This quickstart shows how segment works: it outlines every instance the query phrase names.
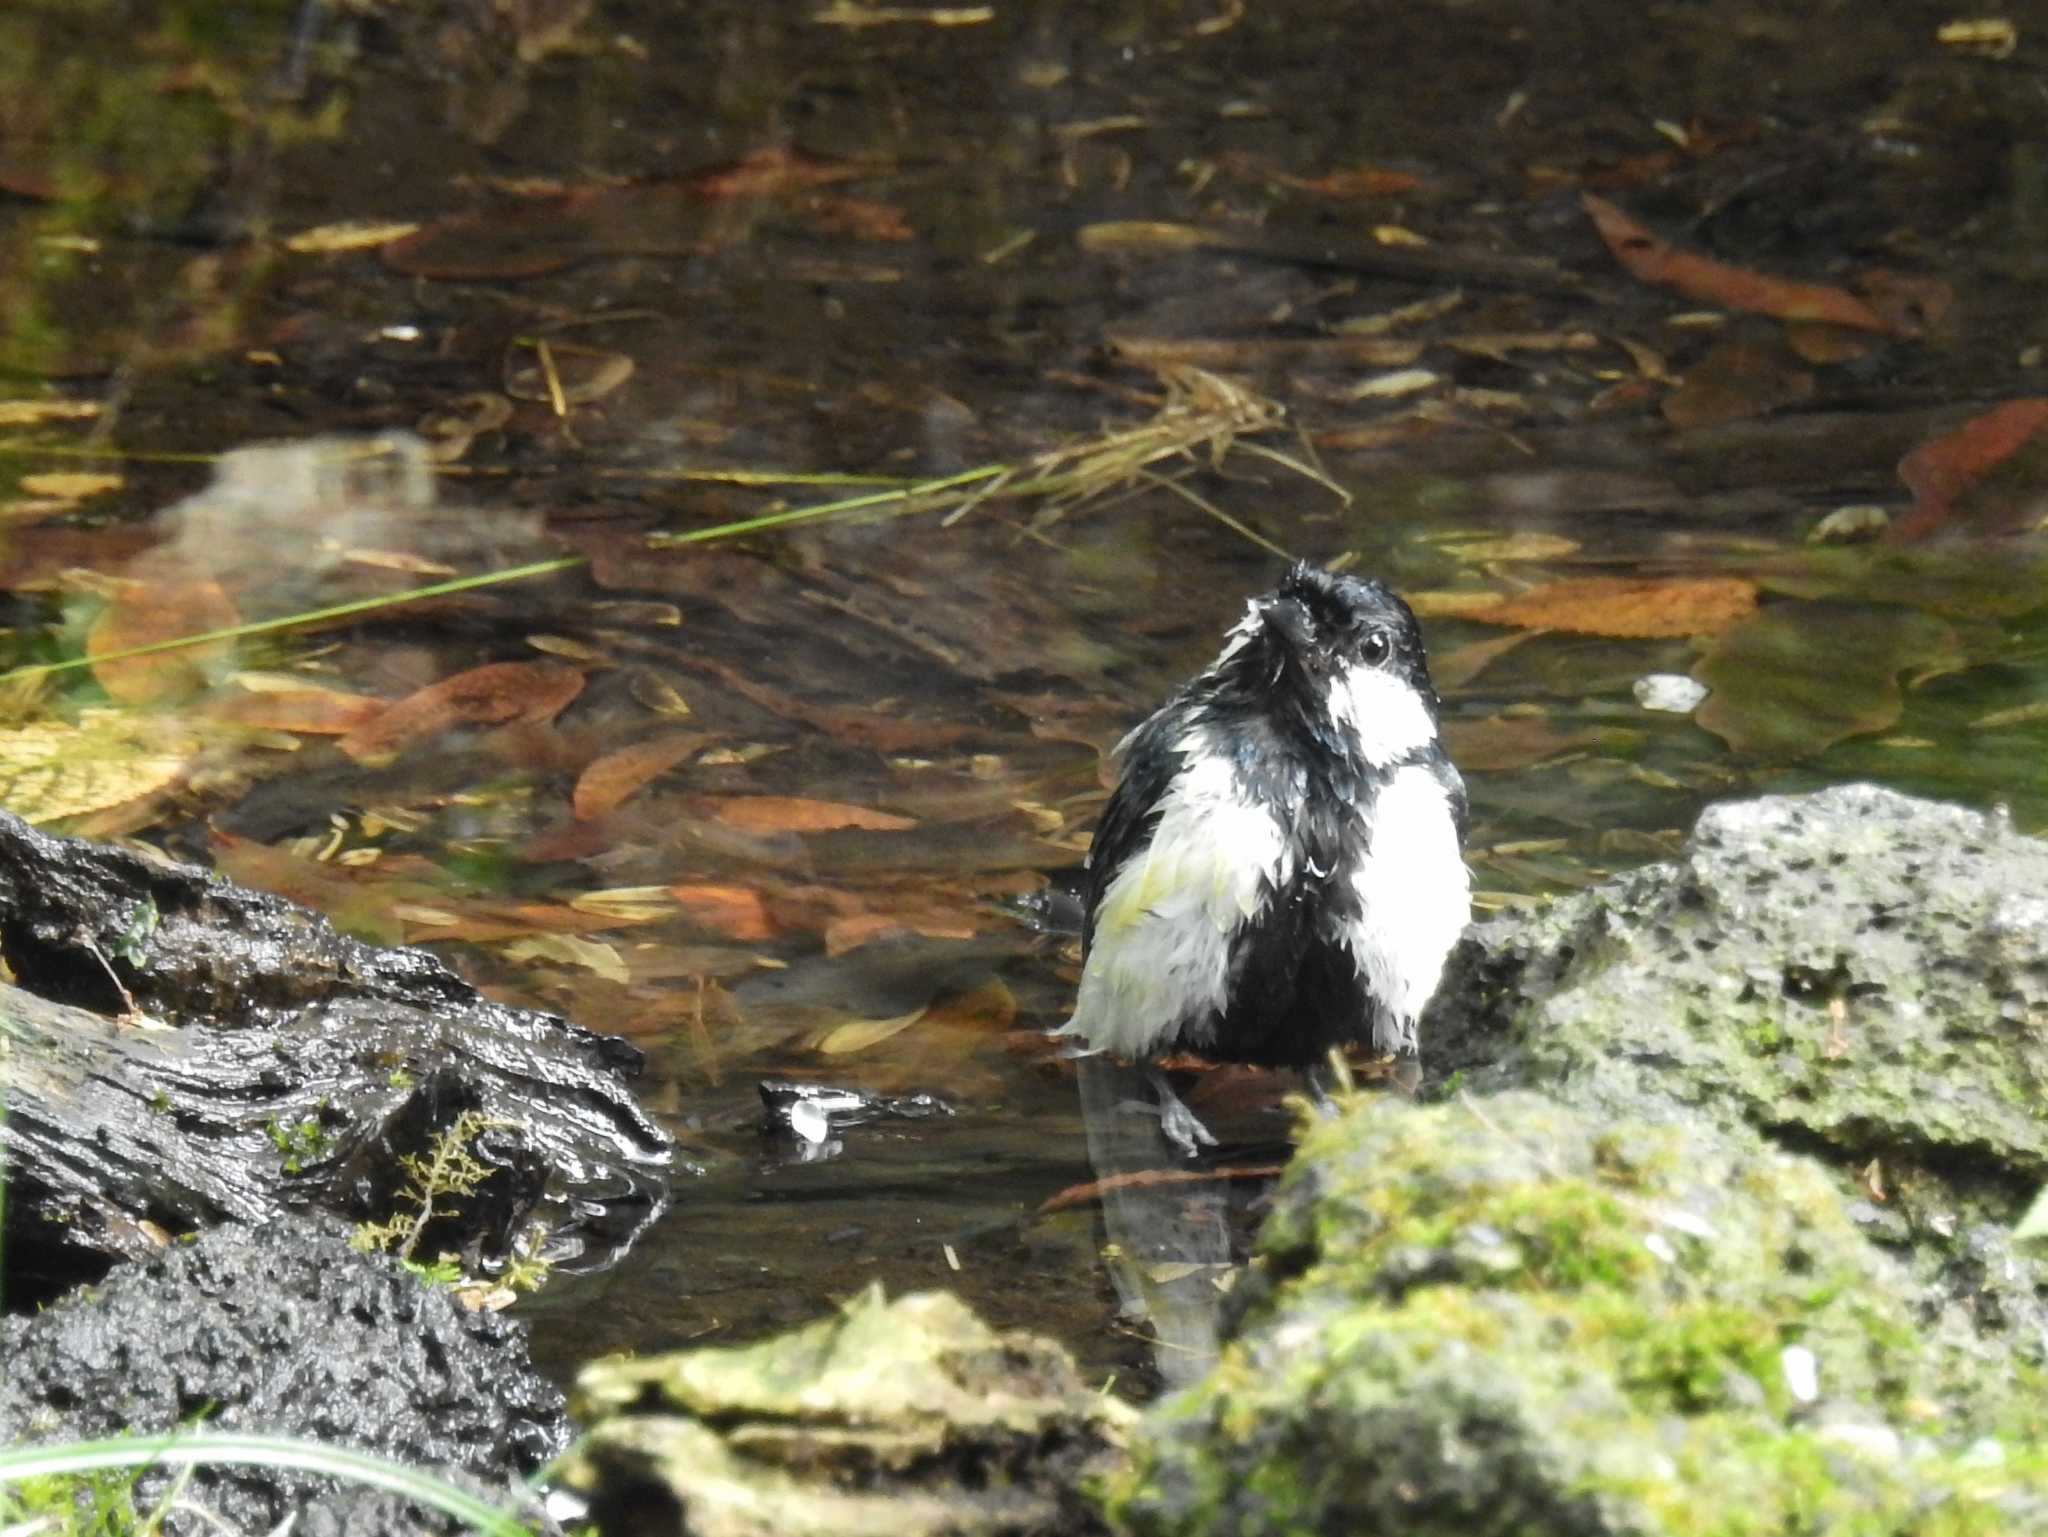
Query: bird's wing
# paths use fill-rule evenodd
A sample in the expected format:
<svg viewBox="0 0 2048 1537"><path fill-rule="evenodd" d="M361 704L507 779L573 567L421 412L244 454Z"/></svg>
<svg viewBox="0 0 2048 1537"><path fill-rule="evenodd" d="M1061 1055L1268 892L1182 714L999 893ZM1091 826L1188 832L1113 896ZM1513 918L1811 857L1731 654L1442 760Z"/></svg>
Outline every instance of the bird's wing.
<svg viewBox="0 0 2048 1537"><path fill-rule="evenodd" d="M1119 749L1123 762L1123 772L1099 823L1089 851L1085 889L1087 914L1084 932L1084 954L1092 948L1099 909L1106 890L1128 861L1148 846L1163 812L1165 797L1187 758L1176 744L1185 724L1171 706L1155 713L1127 737Z"/></svg>

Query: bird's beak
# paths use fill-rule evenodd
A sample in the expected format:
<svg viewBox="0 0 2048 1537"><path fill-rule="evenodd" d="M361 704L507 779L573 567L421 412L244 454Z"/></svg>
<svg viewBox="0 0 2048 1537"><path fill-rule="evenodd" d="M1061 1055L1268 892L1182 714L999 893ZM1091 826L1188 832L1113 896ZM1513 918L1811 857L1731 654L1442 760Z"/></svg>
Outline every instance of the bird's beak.
<svg viewBox="0 0 2048 1537"><path fill-rule="evenodd" d="M1289 646L1298 650L1306 647L1311 639L1311 621L1305 608L1296 598L1276 598L1266 599L1262 604L1261 617L1267 629Z"/></svg>

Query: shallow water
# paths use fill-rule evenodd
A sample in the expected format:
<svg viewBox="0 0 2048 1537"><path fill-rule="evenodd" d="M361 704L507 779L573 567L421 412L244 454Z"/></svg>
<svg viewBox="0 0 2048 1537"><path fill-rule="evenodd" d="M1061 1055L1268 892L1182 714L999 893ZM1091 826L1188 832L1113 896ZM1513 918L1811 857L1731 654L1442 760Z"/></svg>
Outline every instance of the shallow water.
<svg viewBox="0 0 2048 1537"><path fill-rule="evenodd" d="M1931 539L1812 544L1820 520L1847 505L1914 517L1900 456L2041 383L2041 38L2000 59L1937 43L1938 8L1687 7L1007 5L934 14L845 6L86 6L49 0L0 17L0 396L98 412L1 428L9 664L50 661L571 555L581 567L267 636L128 678L104 667L11 684L23 721L138 723L170 770L80 796L60 825L137 835L320 906L360 933L433 945L493 991L631 1036L650 1052L647 1095L704 1170L625 1267L558 1282L529 1305L545 1361L765 1333L866 1285L955 1285L996 1321L1051 1330L1128 1388L1154 1380L1146 1328L1120 1316L1097 1208L1037 1209L1091 1174L1074 1075L1041 1041L1071 999L1072 943L1024 922L1018 902L1072 875L1101 799L1103 750L1206 656L1285 551L1385 575L1418 601L1473 797L1472 863L1489 908L1669 852L1707 799L1865 777L2048 821L2041 764L2047 579L2037 447L1964 473ZM1190 359L1288 409L1288 425L1149 466L1247 525L1263 546L1148 478L1050 517L1043 498L993 497L960 517L833 523L650 551L644 540L862 489L789 484L794 475L943 476L1154 423ZM1632 280L1601 243L1579 198L1591 189L1669 238L1738 266L1836 286L1877 265L1942 287L1923 319L1820 363L1773 320ZM576 698L546 711L544 673L376 760L272 703L286 682L389 700L500 661L571 669ZM838 1157L805 1163L759 1130L764 1075L941 1095L954 1116L849 1129ZM406 431L436 445L431 475L404 451L286 496L282 459L209 492L213 456L241 445ZM1636 680L1699 670L1715 682L1719 720L1644 710ZM1638 579L1664 634L1618 635L1613 599L1554 583ZM1471 602L1547 591L1550 622L1479 623ZM335 236L342 220L426 225L402 247ZM617 751L643 744L667 763L635 788ZM1734 592L1758 617L1668 618ZM579 817L595 764L617 803ZM85 500L49 475L119 475ZM1241 1105L1244 1136L1273 1139L1279 1121ZM1132 223L1205 231L1205 250Z"/></svg>

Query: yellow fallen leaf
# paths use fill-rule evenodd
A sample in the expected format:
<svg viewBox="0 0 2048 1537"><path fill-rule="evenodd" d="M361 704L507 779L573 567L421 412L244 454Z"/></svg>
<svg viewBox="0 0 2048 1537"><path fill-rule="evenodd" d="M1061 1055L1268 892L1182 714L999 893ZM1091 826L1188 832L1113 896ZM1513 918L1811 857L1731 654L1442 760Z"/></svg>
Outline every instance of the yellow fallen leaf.
<svg viewBox="0 0 2048 1537"><path fill-rule="evenodd" d="M118 489L125 484L125 478L120 474L76 472L48 472L24 475L19 482L21 490L33 496L76 502Z"/></svg>
<svg viewBox="0 0 2048 1537"><path fill-rule="evenodd" d="M289 237L284 242L286 249L301 254L336 254L380 247L416 233L420 226L413 222L339 221L311 228Z"/></svg>
<svg viewBox="0 0 2048 1537"><path fill-rule="evenodd" d="M837 1026L826 1032L816 1043L816 1050L827 1055L850 1054L864 1050L889 1039L915 1024L925 1016L928 1009L921 1007L908 1013L891 1018L852 1020Z"/></svg>
<svg viewBox="0 0 2048 1537"><path fill-rule="evenodd" d="M608 980L623 984L630 981L630 971L613 945L570 934L549 933L511 942L502 948L505 956L518 961L553 961L586 969Z"/></svg>
<svg viewBox="0 0 2048 1537"><path fill-rule="evenodd" d="M49 421L90 420L98 417L103 409L98 402L54 399L0 401L0 426L38 425Z"/></svg>
<svg viewBox="0 0 2048 1537"><path fill-rule="evenodd" d="M1558 560L1577 554L1581 547L1579 541L1563 536L1533 531L1502 534L1455 531L1428 538L1424 541L1459 559L1477 564Z"/></svg>
<svg viewBox="0 0 2048 1537"><path fill-rule="evenodd" d="M162 718L118 710L86 710L76 724L39 720L0 733L0 805L35 824L111 809L140 799L176 783L199 748L198 738L171 725Z"/></svg>

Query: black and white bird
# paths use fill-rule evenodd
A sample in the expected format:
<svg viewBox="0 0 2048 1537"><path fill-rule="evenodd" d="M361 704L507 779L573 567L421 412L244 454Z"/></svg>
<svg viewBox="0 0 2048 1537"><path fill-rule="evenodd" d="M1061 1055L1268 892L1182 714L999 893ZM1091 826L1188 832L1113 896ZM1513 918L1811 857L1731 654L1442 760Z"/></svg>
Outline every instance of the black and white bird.
<svg viewBox="0 0 2048 1537"><path fill-rule="evenodd" d="M1075 1011L1061 1032L1084 1050L1144 1061L1182 1049L1216 1060L1289 1067L1316 1067L1333 1047L1362 1042L1386 1057L1416 1053L1416 1023L1469 916L1469 877L1461 852L1468 805L1463 781L1438 740L1438 706L1414 613L1385 585L1296 563L1274 592L1252 601L1215 660L1121 742L1122 771L1094 839L1087 865L1084 964ZM1167 1134L1187 1151L1210 1137L1156 1073Z"/></svg>

